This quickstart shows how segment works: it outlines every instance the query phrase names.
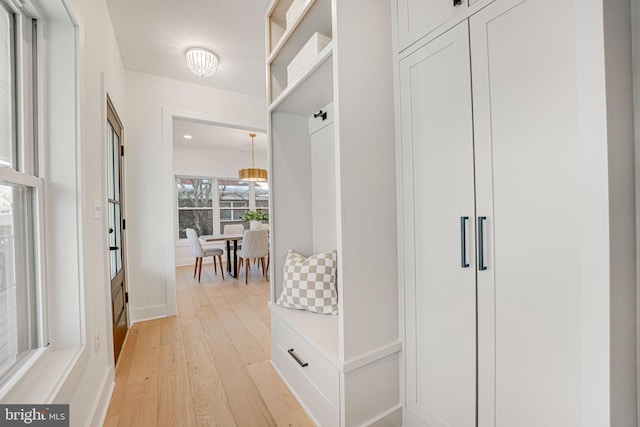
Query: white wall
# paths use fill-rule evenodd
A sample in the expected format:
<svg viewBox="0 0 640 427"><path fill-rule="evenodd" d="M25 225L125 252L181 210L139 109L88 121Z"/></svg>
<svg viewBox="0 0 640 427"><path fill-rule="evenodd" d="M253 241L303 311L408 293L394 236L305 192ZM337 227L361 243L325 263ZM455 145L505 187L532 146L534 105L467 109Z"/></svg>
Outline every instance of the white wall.
<svg viewBox="0 0 640 427"><path fill-rule="evenodd" d="M212 149L204 147L193 147L182 145L174 145L173 154L174 175L212 176L216 177L237 178L239 169L246 168L251 166L251 153L247 151ZM258 150L256 147L255 156L255 167L267 169L268 165L267 150Z"/></svg>
<svg viewBox="0 0 640 427"><path fill-rule="evenodd" d="M246 151L214 149L204 147L181 145L174 145L173 152L173 167L174 175L219 177L224 178L234 178L238 176L238 169L250 167L251 153ZM175 248L175 266L193 264L194 260L186 241L176 241ZM256 147L255 158L255 167L267 169L268 164L268 157L266 149L258 150ZM210 244L210 246L224 249L224 242ZM204 263L212 263L212 257L204 259Z"/></svg>
<svg viewBox="0 0 640 427"><path fill-rule="evenodd" d="M126 148L125 167L126 183L128 243L129 297L132 319L136 321L173 314L175 292L171 290L172 284L171 270L174 266L173 203L173 182L171 167L173 159L173 149L169 132L171 128L170 121L172 116L192 117L218 123L261 130L266 130L266 108L264 99L251 97L131 71L125 71L125 83L127 106L127 124L125 128Z"/></svg>

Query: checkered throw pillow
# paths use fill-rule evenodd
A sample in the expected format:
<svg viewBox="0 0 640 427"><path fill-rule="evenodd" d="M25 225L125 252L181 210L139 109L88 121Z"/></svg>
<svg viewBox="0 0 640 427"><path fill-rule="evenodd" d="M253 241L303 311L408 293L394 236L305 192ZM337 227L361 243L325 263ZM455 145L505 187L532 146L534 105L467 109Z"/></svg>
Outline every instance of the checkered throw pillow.
<svg viewBox="0 0 640 427"><path fill-rule="evenodd" d="M282 293L276 304L284 307L305 310L325 314L337 314L338 310L336 283L336 275L337 255L335 250L329 252L313 255L307 258L289 249L283 269L284 276Z"/></svg>

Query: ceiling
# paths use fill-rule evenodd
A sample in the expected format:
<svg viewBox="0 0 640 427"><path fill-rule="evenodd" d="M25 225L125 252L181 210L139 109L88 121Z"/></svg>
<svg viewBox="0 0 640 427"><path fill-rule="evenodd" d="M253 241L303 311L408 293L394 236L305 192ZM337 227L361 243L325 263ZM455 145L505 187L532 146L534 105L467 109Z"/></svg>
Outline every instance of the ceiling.
<svg viewBox="0 0 640 427"><path fill-rule="evenodd" d="M264 57L265 45L264 15L268 0L107 0L108 6L125 69L151 74L262 98L266 97ZM184 56L186 49L194 46L204 47L216 52L220 59L218 70L213 77L198 77L188 70Z"/></svg>
<svg viewBox="0 0 640 427"><path fill-rule="evenodd" d="M156 75L257 97L265 98L264 33L264 14L269 0L106 0L125 69ZM205 123L177 119L173 121L174 144L228 150L251 151L249 131L223 127ZM188 70L184 56L186 49L194 46L204 47L216 52L220 59L217 73L211 77L198 77ZM264 133L255 132L255 152L267 152L267 139ZM184 139L185 133L192 136L191 140Z"/></svg>
<svg viewBox="0 0 640 427"><path fill-rule="evenodd" d="M251 152L251 142L250 133L255 133L255 151L258 153L267 153L267 138L266 134L257 132L214 125L208 123L204 123L178 119L173 119L173 138L174 144L178 145L225 150L231 150ZM184 134L193 136L191 139L184 139Z"/></svg>

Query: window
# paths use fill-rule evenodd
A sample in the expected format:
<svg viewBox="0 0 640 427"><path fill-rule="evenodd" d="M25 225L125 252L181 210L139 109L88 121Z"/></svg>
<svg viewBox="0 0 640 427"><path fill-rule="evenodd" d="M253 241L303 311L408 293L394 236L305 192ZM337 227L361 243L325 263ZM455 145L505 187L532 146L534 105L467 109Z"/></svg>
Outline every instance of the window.
<svg viewBox="0 0 640 427"><path fill-rule="evenodd" d="M250 210L250 188L249 183L236 180L218 180L218 189L220 209L220 220L223 228L224 224L238 223L242 222L241 217Z"/></svg>
<svg viewBox="0 0 640 427"><path fill-rule="evenodd" d="M269 186L268 182L256 182L255 185L255 203L256 209L262 213L268 214L269 204Z"/></svg>
<svg viewBox="0 0 640 427"><path fill-rule="evenodd" d="M207 177L194 177L176 176L177 196L178 239L186 239L186 228L194 228L199 235L215 234L222 233L226 224L243 223L241 218L250 210L258 210L264 213L268 213L269 203L269 188L267 183L249 183L234 179Z"/></svg>
<svg viewBox="0 0 640 427"><path fill-rule="evenodd" d="M212 195L213 183L213 179L208 179L177 177L178 207L178 222L179 238L186 238L186 228L193 228L200 235L213 234L213 200Z"/></svg>
<svg viewBox="0 0 640 427"><path fill-rule="evenodd" d="M31 352L46 343L41 325L44 318L42 311L42 300L43 286L39 279L41 237L39 225L43 223L42 219L43 181L37 175L34 110L35 96L31 98L35 91L33 72L36 58L35 49L31 42L35 39L35 22L7 2L0 0L0 383L5 382L22 361L26 360Z"/></svg>

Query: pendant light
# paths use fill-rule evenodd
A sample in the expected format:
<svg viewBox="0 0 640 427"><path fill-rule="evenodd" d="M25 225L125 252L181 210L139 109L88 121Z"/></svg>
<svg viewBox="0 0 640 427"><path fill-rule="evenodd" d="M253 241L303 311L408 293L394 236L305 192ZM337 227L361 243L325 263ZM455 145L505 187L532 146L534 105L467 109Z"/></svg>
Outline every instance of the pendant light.
<svg viewBox="0 0 640 427"><path fill-rule="evenodd" d="M252 168L241 169L239 172L239 179L242 181L258 182L259 181L267 181L267 170L254 167L254 139L257 134L250 134L252 146Z"/></svg>

